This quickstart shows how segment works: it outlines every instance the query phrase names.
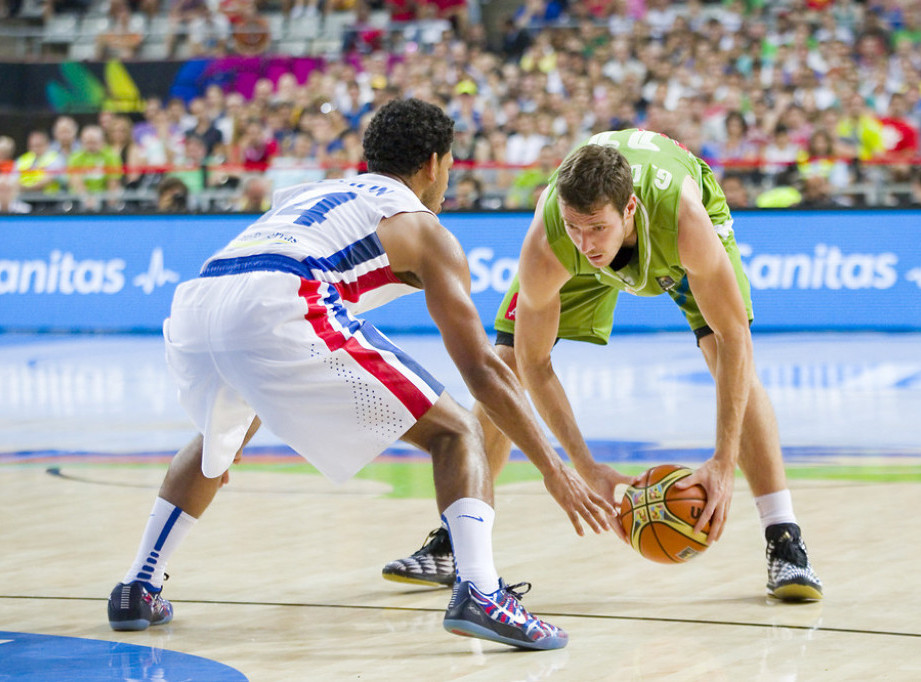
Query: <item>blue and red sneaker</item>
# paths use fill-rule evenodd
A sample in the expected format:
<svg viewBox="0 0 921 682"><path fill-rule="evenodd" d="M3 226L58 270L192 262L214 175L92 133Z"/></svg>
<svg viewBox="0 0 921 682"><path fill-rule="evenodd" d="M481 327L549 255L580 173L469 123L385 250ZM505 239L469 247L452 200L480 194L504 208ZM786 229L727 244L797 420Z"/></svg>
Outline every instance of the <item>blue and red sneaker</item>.
<svg viewBox="0 0 921 682"><path fill-rule="evenodd" d="M568 636L566 632L529 613L520 603L521 596L531 588L529 583L521 583L508 587L500 577L498 590L490 594L481 593L472 583L465 581L456 584L444 618L444 628L454 634L480 638L522 648L543 650L564 648L568 642ZM514 590L523 586L528 586L521 594Z"/></svg>
<svg viewBox="0 0 921 682"><path fill-rule="evenodd" d="M153 592L145 584L138 581L128 583L119 583L113 590L108 601L108 615L110 626L117 631L135 631L144 630L151 625L162 625L170 622L173 617L173 608L170 602L162 597L159 591Z"/></svg>

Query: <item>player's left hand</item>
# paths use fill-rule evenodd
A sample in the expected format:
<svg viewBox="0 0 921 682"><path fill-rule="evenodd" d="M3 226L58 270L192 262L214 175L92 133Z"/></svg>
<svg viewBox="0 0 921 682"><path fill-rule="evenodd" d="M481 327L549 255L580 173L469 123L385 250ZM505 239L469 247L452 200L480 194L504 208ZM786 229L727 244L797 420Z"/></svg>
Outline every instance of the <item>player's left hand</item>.
<svg viewBox="0 0 921 682"><path fill-rule="evenodd" d="M708 535L709 544L718 541L722 534L728 515L733 491L735 468L714 456L708 460L692 474L674 484L676 489L685 489L696 484L700 485L707 491L707 503L694 528L694 532L701 532L709 520L711 525Z"/></svg>

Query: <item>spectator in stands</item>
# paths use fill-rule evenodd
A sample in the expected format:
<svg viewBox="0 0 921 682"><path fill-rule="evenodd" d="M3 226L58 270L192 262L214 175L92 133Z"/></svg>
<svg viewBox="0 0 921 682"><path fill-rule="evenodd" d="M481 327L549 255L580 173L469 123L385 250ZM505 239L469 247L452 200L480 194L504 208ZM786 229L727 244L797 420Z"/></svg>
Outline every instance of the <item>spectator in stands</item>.
<svg viewBox="0 0 921 682"><path fill-rule="evenodd" d="M243 95L238 92L230 92L225 96L218 85L211 85L206 91L205 99L209 114L216 128L222 133L222 144L226 147L233 141L235 133L240 124L245 102ZM223 102L218 108L215 104L216 94L211 94L215 89L221 92L220 96Z"/></svg>
<svg viewBox="0 0 921 682"><path fill-rule="evenodd" d="M136 124L133 136L145 160L145 164L151 168L151 172L160 174L178 158L181 158L184 147L184 134L179 125L171 122L168 115L167 110L161 108L158 101L154 104L149 103L144 115L151 117L142 123Z"/></svg>
<svg viewBox="0 0 921 682"><path fill-rule="evenodd" d="M795 145L801 149L806 149L813 130L813 126L810 122L803 106L793 103L788 106L781 117L780 121L785 125L790 141Z"/></svg>
<svg viewBox="0 0 921 682"><path fill-rule="evenodd" d="M31 193L40 192L47 194L58 194L61 190L60 178L67 165L67 159L51 148L48 136L44 131L35 130L28 134L27 143L27 151L16 159L15 169L19 174L19 184L22 191Z"/></svg>
<svg viewBox="0 0 921 682"><path fill-rule="evenodd" d="M339 147L349 168L355 171L359 170L364 162L364 152L362 143L363 135L363 131L359 132L350 128L343 128L339 135Z"/></svg>
<svg viewBox="0 0 921 682"><path fill-rule="evenodd" d="M24 214L29 213L33 210L31 205L19 199L19 184L14 174L2 173L0 176L0 214Z"/></svg>
<svg viewBox="0 0 921 682"><path fill-rule="evenodd" d="M541 149L553 142L537 132L535 115L527 112L521 112L516 117L513 125L514 131L508 138L505 162L511 165L528 165L534 163L539 157Z"/></svg>
<svg viewBox="0 0 921 682"><path fill-rule="evenodd" d="M508 145L508 136L501 128L497 128L488 135L478 137L476 147L476 160L478 164L487 166L483 173L483 179L490 187L503 191L507 189L512 180L514 172L508 166L506 152Z"/></svg>
<svg viewBox="0 0 921 682"><path fill-rule="evenodd" d="M173 97L167 102L166 109L167 117L171 125L175 127L184 134L184 131L193 128L196 124L196 117L189 112L185 101L180 97Z"/></svg>
<svg viewBox="0 0 921 682"><path fill-rule="evenodd" d="M100 61L114 59L125 61L135 59L144 37L136 23L132 21L131 9L126 0L110 0L108 14L109 18L106 30L99 34L96 39L96 59Z"/></svg>
<svg viewBox="0 0 921 682"><path fill-rule="evenodd" d="M97 125L88 125L83 128L80 135L81 149L71 154L67 161L68 180L72 193L78 197L84 210L93 211L101 210L104 206L114 210L120 202L121 159L106 143L103 129Z"/></svg>
<svg viewBox="0 0 921 682"><path fill-rule="evenodd" d="M516 9L513 16L516 25L522 28L531 29L539 29L556 22L564 18L564 11L566 4L564 0L524 0Z"/></svg>
<svg viewBox="0 0 921 682"><path fill-rule="evenodd" d="M264 117L268 114L269 108L275 96L274 93L275 87L272 80L268 78L263 77L256 80L253 89L252 96L246 108L250 117Z"/></svg>
<svg viewBox="0 0 921 682"><path fill-rule="evenodd" d="M0 135L0 174L6 175L15 173L15 142L12 137L5 135Z"/></svg>
<svg viewBox="0 0 921 682"><path fill-rule="evenodd" d="M908 117L909 109L907 97L902 93L893 93L890 98L887 114L879 119L882 126L882 137L886 158L890 163L891 179L896 182L904 182L908 181L911 165L919 161L919 132Z"/></svg>
<svg viewBox="0 0 921 682"><path fill-rule="evenodd" d="M201 137L193 133L185 136L183 155L176 160L175 169L169 173L163 181L170 177L179 178L187 188L189 209L202 210L209 208L208 202L204 195L206 190L220 186L234 187L238 182L238 177L213 168L213 160L207 156L207 145Z"/></svg>
<svg viewBox="0 0 921 682"><path fill-rule="evenodd" d="M191 17L187 25L188 35L189 54L193 57L212 56L225 56L228 52L231 36L231 24L227 17L220 12L214 11L209 5L201 5L195 7L191 12Z"/></svg>
<svg viewBox="0 0 921 682"><path fill-rule="evenodd" d="M783 123L777 123L772 141L767 144L763 151L763 171L775 184L788 185L794 181L796 173L795 164L801 153L801 148L794 144L790 138L789 132Z"/></svg>
<svg viewBox="0 0 921 682"><path fill-rule="evenodd" d="M847 162L836 156L831 133L823 127L818 127L813 131L806 149L799 153L797 167L801 178L806 178L818 175L824 176L828 181L833 191L838 192L842 191L851 183L851 179Z"/></svg>
<svg viewBox="0 0 921 682"><path fill-rule="evenodd" d="M173 176L167 176L162 179L157 187L157 209L159 212L176 213L183 213L188 211L188 189L184 182L179 177Z"/></svg>
<svg viewBox="0 0 921 682"><path fill-rule="evenodd" d="M235 209L240 212L261 214L267 211L271 206L271 187L269 181L260 175L253 175L244 179L242 186L242 192L240 197L235 203Z"/></svg>
<svg viewBox="0 0 921 682"><path fill-rule="evenodd" d="M202 139L206 146L206 157L223 156L223 137L212 120L204 99L197 96L189 102L189 112L195 119L195 125L185 131L185 135L195 134Z"/></svg>
<svg viewBox="0 0 921 682"><path fill-rule="evenodd" d="M188 35L188 30L190 23L200 16L203 10L209 9L206 0L172 0L168 13L168 23L166 41L168 55L172 58L179 56L179 47L181 43L185 43Z"/></svg>
<svg viewBox="0 0 921 682"><path fill-rule="evenodd" d="M473 173L468 172L461 176L454 189L453 196L450 201L446 201L446 208L450 210L482 210L482 205L483 185L479 178Z"/></svg>
<svg viewBox="0 0 921 682"><path fill-rule="evenodd" d="M446 107L446 113L457 123L463 122L472 134L481 129L482 112L477 100L478 87L472 79L466 78L457 83L453 91L454 95Z"/></svg>
<svg viewBox="0 0 921 682"><path fill-rule="evenodd" d="M127 115L117 115L110 128L109 134L106 139L108 145L120 160L121 175L120 180L122 187L130 189L136 189L140 187L145 172L146 160L142 147L135 142L132 135L132 121Z"/></svg>
<svg viewBox="0 0 921 682"><path fill-rule="evenodd" d="M750 200L748 188L744 174L731 170L725 172L720 182L721 189L722 188L728 204L731 209L742 208L746 208L750 206Z"/></svg>
<svg viewBox="0 0 921 682"><path fill-rule="evenodd" d="M143 144L143 138L148 135L157 133L154 122L155 115L162 110L162 101L159 97L153 96L149 96L144 103L143 120L134 123L132 135L135 141L139 144Z"/></svg>
<svg viewBox="0 0 921 682"><path fill-rule="evenodd" d="M835 195L827 177L819 173L812 175L806 175L801 178L801 191L802 197L798 206L805 208L822 208L839 207L843 205Z"/></svg>
<svg viewBox="0 0 921 682"><path fill-rule="evenodd" d="M838 124L837 134L856 149L858 159L867 160L881 155L884 151L882 124L869 107L861 94L855 91L846 98L843 111Z"/></svg>
<svg viewBox="0 0 921 682"><path fill-rule="evenodd" d="M266 117L266 125L278 146L279 153L287 153L292 145L295 132L293 117L293 102L286 100L275 100L270 104L268 113Z"/></svg>
<svg viewBox="0 0 921 682"><path fill-rule="evenodd" d="M268 22L260 15L254 0L240 0L240 8L236 20L232 22L233 49L237 54L246 55L261 55L269 48L272 38Z"/></svg>
<svg viewBox="0 0 921 682"><path fill-rule="evenodd" d="M530 167L520 170L513 180L506 195L505 207L512 209L533 209L536 205L536 200L540 193L535 190L545 187L561 160L552 145L546 145L540 150L537 161Z"/></svg>
<svg viewBox="0 0 921 682"><path fill-rule="evenodd" d="M361 87L358 82L354 80L350 80L346 85L346 95L340 102L338 107L342 115L345 119L349 127L357 131L360 127L362 118L372 111L373 108L370 99L366 100L362 95Z"/></svg>
<svg viewBox="0 0 921 682"><path fill-rule="evenodd" d="M454 130L455 134L452 146L452 154L454 158L455 164L469 162L474 162L476 153L476 141L473 131L465 121L461 120L455 122Z"/></svg>
<svg viewBox="0 0 921 682"><path fill-rule="evenodd" d="M357 54L346 60L331 60L299 86L291 73L294 93L273 92L272 81L260 81L249 104L235 93L236 104L207 105L212 122L226 106L218 126L227 145L240 135L241 111L278 130L270 103L281 98L295 101L295 111L310 110L318 96L349 116L345 125L355 130L368 113L391 98L415 94L445 105L452 117L476 130L477 156L497 164L509 154L491 149L497 125L505 126L505 135L515 134L520 111L552 116L552 132L535 131L555 141L560 152L571 139L581 139L596 126L611 129L642 125L674 135L699 152L703 144L693 132L701 129L709 146L731 160L735 155L724 152L730 112L741 111L753 144L768 145L778 123L784 123L793 142L805 147L812 126L832 132L834 153L879 161L894 139L900 145L900 125L887 125L882 119L906 120L916 131L921 123L921 9L892 2L802 2L790 0L781 4L745 1L744 21L740 26L739 3L668 3L661 0L600 0L574 1L518 0L523 26L513 26L504 48L499 33L491 54L480 45L460 43L455 30L438 36L431 48ZM458 0L394 0L394 19L430 18ZM345 139L335 126L321 146L341 171L350 166L349 154L336 151ZM251 0L220 0L214 4L238 23ZM171 0L170 15L198 12L206 0ZM865 163L858 179L883 182L890 177L889 169ZM610 37L596 45L588 16L605 17ZM181 131L196 124L181 122L185 112L172 116L171 128L180 125L177 154L182 154ZM348 103L351 81L358 82L360 108ZM494 168L485 168L482 175L490 185L504 174ZM907 115L889 113L901 106L899 95L906 98ZM147 130L154 147L166 148L165 142ZM323 12L339 11L335 2L323 2ZM113 11L136 0L113 0ZM191 13L176 30L189 31ZM151 125L149 116L136 132ZM477 101L471 115L466 103ZM539 49L525 50L534 40ZM503 61L502 49L512 58Z"/></svg>
<svg viewBox="0 0 921 682"><path fill-rule="evenodd" d="M749 126L741 112L734 110L727 113L724 120L725 132L723 140L719 142L704 143L702 149L705 158L711 158L715 160L717 165L736 169L747 176L751 180L755 180L758 174L756 166L761 150L749 140Z"/></svg>
<svg viewBox="0 0 921 682"><path fill-rule="evenodd" d="M294 136L290 151L272 158L266 174L274 190L292 186L300 183L318 181L325 177L324 169L320 168L313 156L314 143L308 132L297 132Z"/></svg>
<svg viewBox="0 0 921 682"><path fill-rule="evenodd" d="M272 158L278 154L278 144L267 131L262 121L256 118L251 118L246 123L237 142L228 151L228 160L232 166L239 166L248 171L261 171L267 168Z"/></svg>
<svg viewBox="0 0 921 682"><path fill-rule="evenodd" d="M80 148L78 137L79 127L75 120L69 116L63 115L56 118L52 127L52 141L50 145L51 149L57 152L65 159L72 153Z"/></svg>

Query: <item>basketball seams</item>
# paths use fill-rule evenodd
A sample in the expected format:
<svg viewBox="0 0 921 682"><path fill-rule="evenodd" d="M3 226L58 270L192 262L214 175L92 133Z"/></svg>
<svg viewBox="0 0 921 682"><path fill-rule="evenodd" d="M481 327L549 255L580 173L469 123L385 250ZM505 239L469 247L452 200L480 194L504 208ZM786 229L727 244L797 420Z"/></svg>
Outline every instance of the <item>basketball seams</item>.
<svg viewBox="0 0 921 682"><path fill-rule="evenodd" d="M690 469L677 465L667 464L650 468L641 477L636 486L629 487L621 503L624 512L621 516L621 522L628 531L631 545L645 558L662 563L683 563L708 548L706 532L693 533L694 522L692 510L695 505L706 506L706 498L701 496L702 488L695 486L683 491L673 488L674 484L693 473ZM681 497L682 493L690 496Z"/></svg>

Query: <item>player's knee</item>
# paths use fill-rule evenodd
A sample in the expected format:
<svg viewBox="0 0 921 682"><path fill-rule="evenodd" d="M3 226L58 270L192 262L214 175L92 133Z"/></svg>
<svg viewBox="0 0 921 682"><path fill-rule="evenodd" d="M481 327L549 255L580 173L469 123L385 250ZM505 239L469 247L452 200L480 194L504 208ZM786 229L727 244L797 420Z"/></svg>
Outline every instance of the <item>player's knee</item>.
<svg viewBox="0 0 921 682"><path fill-rule="evenodd" d="M474 452L484 452L484 438L482 429L479 422L471 412L460 407L450 421L444 424L437 432L433 433L429 441L429 452L434 457L464 457Z"/></svg>

